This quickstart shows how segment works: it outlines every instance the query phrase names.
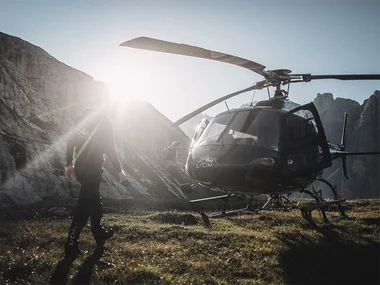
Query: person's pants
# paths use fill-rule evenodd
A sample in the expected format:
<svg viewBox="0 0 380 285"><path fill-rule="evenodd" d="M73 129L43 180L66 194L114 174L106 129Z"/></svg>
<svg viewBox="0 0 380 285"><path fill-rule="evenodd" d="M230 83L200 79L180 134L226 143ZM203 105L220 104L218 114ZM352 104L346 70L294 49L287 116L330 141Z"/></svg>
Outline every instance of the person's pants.
<svg viewBox="0 0 380 285"><path fill-rule="evenodd" d="M68 243L71 245L78 242L79 236L84 226L86 225L89 218L91 219L91 226L93 233L98 231L101 227L101 223L102 213L103 212L101 199L99 191L100 184L102 176L102 172L98 173L75 173L77 178L81 184L81 187L79 197L76 208L73 218L72 223L69 230Z"/></svg>

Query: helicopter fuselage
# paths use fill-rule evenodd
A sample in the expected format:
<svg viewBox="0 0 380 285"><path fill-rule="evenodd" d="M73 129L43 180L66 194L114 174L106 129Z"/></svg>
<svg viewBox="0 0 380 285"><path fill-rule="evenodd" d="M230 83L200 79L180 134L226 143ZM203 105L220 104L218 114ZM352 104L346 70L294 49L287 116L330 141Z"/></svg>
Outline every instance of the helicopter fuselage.
<svg viewBox="0 0 380 285"><path fill-rule="evenodd" d="M276 194L298 192L314 181L324 168L331 166L331 161L322 125L314 105L310 103L290 111L285 109L271 106L263 106L237 109L222 113L213 118L210 123L201 122L194 135L192 144L186 163L186 172L193 179L207 186L220 188L224 190L248 194Z"/></svg>
<svg viewBox="0 0 380 285"><path fill-rule="evenodd" d="M301 177L290 177L282 176L280 161L280 156L278 152L259 147L239 145L208 145L206 146L200 146L193 150L191 155L189 155L186 167L187 173L190 177L208 186L221 188L230 191L248 194L253 193L258 194L262 193L269 194L276 194L298 192L315 180L319 171L312 172Z"/></svg>

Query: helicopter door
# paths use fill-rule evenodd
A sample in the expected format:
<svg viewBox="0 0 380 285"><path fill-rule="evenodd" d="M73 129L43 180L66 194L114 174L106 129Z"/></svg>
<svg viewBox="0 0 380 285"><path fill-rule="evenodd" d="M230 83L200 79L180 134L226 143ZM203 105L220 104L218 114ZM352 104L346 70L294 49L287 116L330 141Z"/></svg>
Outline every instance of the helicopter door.
<svg viewBox="0 0 380 285"><path fill-rule="evenodd" d="M313 103L310 103L296 108L284 114L281 123L281 141L280 145L281 163L283 171L288 175L292 176L303 175L309 175L332 165L327 141L321 120Z"/></svg>

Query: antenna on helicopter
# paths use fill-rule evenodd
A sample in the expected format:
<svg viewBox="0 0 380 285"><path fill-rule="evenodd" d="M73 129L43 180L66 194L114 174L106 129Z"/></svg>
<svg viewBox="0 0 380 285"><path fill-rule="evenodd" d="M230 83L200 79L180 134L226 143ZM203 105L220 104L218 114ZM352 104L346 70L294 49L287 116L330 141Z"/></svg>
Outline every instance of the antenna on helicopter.
<svg viewBox="0 0 380 285"><path fill-rule="evenodd" d="M226 101L225 102L226 107L228 111L229 113L230 111L230 110Z"/></svg>
<svg viewBox="0 0 380 285"><path fill-rule="evenodd" d="M250 104L251 108L253 106L253 102L256 90L253 91L251 102Z"/></svg>

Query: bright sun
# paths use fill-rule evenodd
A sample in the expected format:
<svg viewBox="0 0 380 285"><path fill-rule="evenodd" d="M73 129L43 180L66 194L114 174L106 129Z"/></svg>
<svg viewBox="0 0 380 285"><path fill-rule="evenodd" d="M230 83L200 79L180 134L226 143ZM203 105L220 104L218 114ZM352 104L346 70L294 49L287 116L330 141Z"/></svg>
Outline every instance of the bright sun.
<svg viewBox="0 0 380 285"><path fill-rule="evenodd" d="M139 94L138 90L138 86L143 84L144 79L130 72L129 68L124 68L119 66L115 66L104 74L102 80L107 86L111 96L115 100L120 101L124 101L130 99L137 99L144 100L143 94Z"/></svg>
<svg viewBox="0 0 380 285"><path fill-rule="evenodd" d="M150 103L166 116L171 116L175 109L174 103L173 94L183 94L187 90L183 90L181 81L177 73L178 69L175 68L175 63L167 64L167 58L162 57L158 54L130 49L128 51L121 49L101 58L94 62L93 69L91 73L97 81L103 82L107 85L109 93L114 104L122 104L132 101L144 101ZM186 80L191 77L189 75Z"/></svg>
<svg viewBox="0 0 380 285"><path fill-rule="evenodd" d="M147 63L135 56L129 54L122 50L103 58L96 62L95 69L93 73L96 80L106 83L109 91L113 99L118 101L133 100L137 99L142 101L149 100L149 97L151 85L151 75L148 68Z"/></svg>

